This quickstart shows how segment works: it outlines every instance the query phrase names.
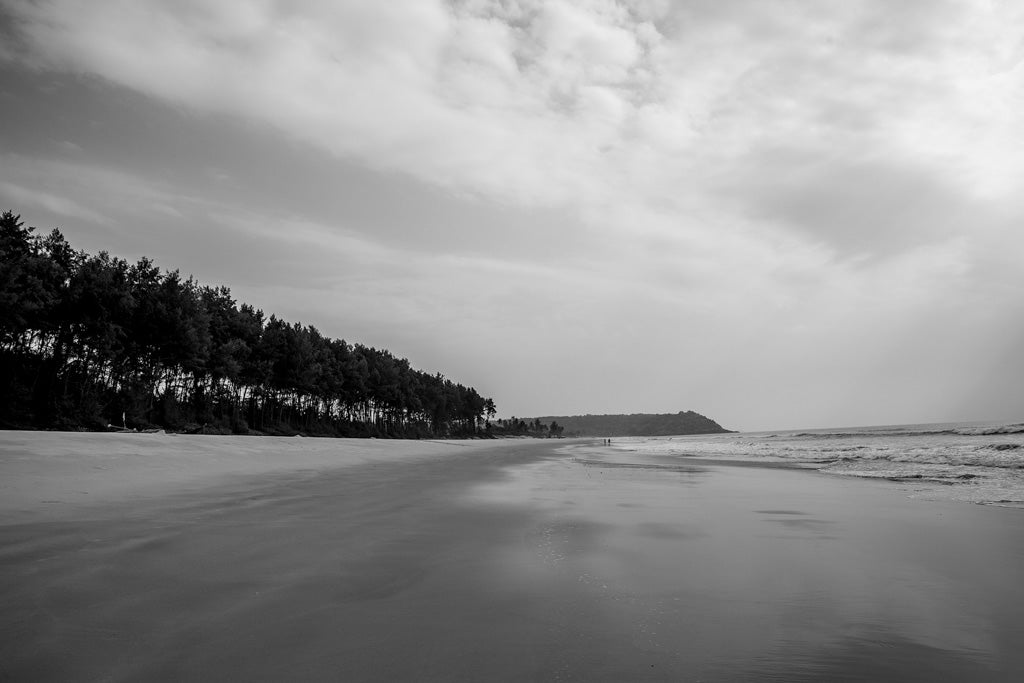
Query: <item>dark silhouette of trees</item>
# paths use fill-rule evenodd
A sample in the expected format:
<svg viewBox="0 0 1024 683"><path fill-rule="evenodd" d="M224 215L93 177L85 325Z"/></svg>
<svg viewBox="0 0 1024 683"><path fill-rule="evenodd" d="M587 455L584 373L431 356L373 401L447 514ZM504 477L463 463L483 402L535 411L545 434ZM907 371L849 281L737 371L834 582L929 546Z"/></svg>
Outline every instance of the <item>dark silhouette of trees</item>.
<svg viewBox="0 0 1024 683"><path fill-rule="evenodd" d="M554 421L549 425L545 424L538 419L527 421L514 416L509 419L498 419L494 424L488 423L487 430L492 437L517 437L550 438L561 437L564 429Z"/></svg>
<svg viewBox="0 0 1024 683"><path fill-rule="evenodd" d="M323 336L315 327L286 321L235 301L226 287L208 287L176 271L163 271L146 257L132 264L103 252L95 256L73 250L57 229L42 239L9 210L0 215L0 426L99 430L110 426L208 432L408 437L488 435L495 402L439 374L420 372L389 352Z"/></svg>

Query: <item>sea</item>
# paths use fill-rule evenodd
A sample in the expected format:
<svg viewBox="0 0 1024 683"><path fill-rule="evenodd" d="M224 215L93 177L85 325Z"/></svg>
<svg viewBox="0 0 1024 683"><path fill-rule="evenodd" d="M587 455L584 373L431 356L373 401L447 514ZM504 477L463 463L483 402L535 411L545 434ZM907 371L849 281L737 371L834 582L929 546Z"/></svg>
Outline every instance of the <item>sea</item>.
<svg viewBox="0 0 1024 683"><path fill-rule="evenodd" d="M986 505L1024 508L1024 422L974 422L906 425L655 437L620 437L611 441L614 449L670 459L735 461L750 464L774 463L819 471L830 475L887 480L900 483L911 497L940 500L954 500Z"/></svg>

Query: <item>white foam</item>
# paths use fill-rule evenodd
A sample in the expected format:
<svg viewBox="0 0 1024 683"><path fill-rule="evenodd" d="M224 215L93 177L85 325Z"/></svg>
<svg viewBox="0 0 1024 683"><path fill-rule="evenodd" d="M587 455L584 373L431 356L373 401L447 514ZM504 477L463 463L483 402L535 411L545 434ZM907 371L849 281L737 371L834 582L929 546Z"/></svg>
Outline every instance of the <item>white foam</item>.
<svg viewBox="0 0 1024 683"><path fill-rule="evenodd" d="M940 497L984 503L1024 500L1024 423L983 425L919 425L843 430L617 439L613 447L666 457L731 459L755 462L791 462L837 475L892 479L931 485L935 490L945 489L950 491Z"/></svg>

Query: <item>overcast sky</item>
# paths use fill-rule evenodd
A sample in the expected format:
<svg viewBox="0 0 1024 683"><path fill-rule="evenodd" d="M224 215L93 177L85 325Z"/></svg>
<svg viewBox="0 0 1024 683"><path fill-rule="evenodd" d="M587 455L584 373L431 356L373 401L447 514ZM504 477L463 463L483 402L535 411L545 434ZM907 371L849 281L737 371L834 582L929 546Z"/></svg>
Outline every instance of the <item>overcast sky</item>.
<svg viewBox="0 0 1024 683"><path fill-rule="evenodd" d="M0 204L44 231L58 225L75 247L136 259L142 255L232 290L237 299L340 338L383 348L494 397L502 416L695 410L739 430L1024 417L1024 3L998 0L636 0L572 0L152 1L0 0Z"/></svg>

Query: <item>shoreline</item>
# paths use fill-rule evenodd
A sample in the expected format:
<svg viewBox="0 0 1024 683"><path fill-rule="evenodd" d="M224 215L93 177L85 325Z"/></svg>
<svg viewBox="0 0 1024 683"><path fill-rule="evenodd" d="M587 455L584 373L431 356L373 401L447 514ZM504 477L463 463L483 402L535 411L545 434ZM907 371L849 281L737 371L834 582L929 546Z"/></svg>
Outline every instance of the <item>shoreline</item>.
<svg viewBox="0 0 1024 683"><path fill-rule="evenodd" d="M182 444L170 437L173 452L85 454L79 438L42 458L73 473L68 461L126 461L152 475L178 473L154 487L93 488L94 503L73 500L58 510L38 502L32 515L5 502L0 525L0 569L9 579L0 590L0 678L43 680L89 679L410 680L1017 680L1024 672L1019 611L1024 602L1024 534L1016 510L907 499L894 484L836 477L813 471L714 464L666 470L589 441L514 440L481 448L391 441L346 445L347 455L296 448L287 452L208 452L213 441ZM201 483L178 474L203 453L218 474ZM233 458L268 470L231 474L222 465ZM110 470L91 470L89 482Z"/></svg>
<svg viewBox="0 0 1024 683"><path fill-rule="evenodd" d="M934 425L904 425L886 428L850 428L839 432L757 433L736 437L684 437L664 439L623 439L615 444L620 451L634 451L637 457L668 458L672 461L721 461L724 466L732 462L766 466L767 462L778 462L850 478L891 481L906 487L908 494L916 498L935 500L952 500L1010 508L1024 508L1024 472L1022 426L1015 423L992 423L984 428L962 423L943 423Z"/></svg>

